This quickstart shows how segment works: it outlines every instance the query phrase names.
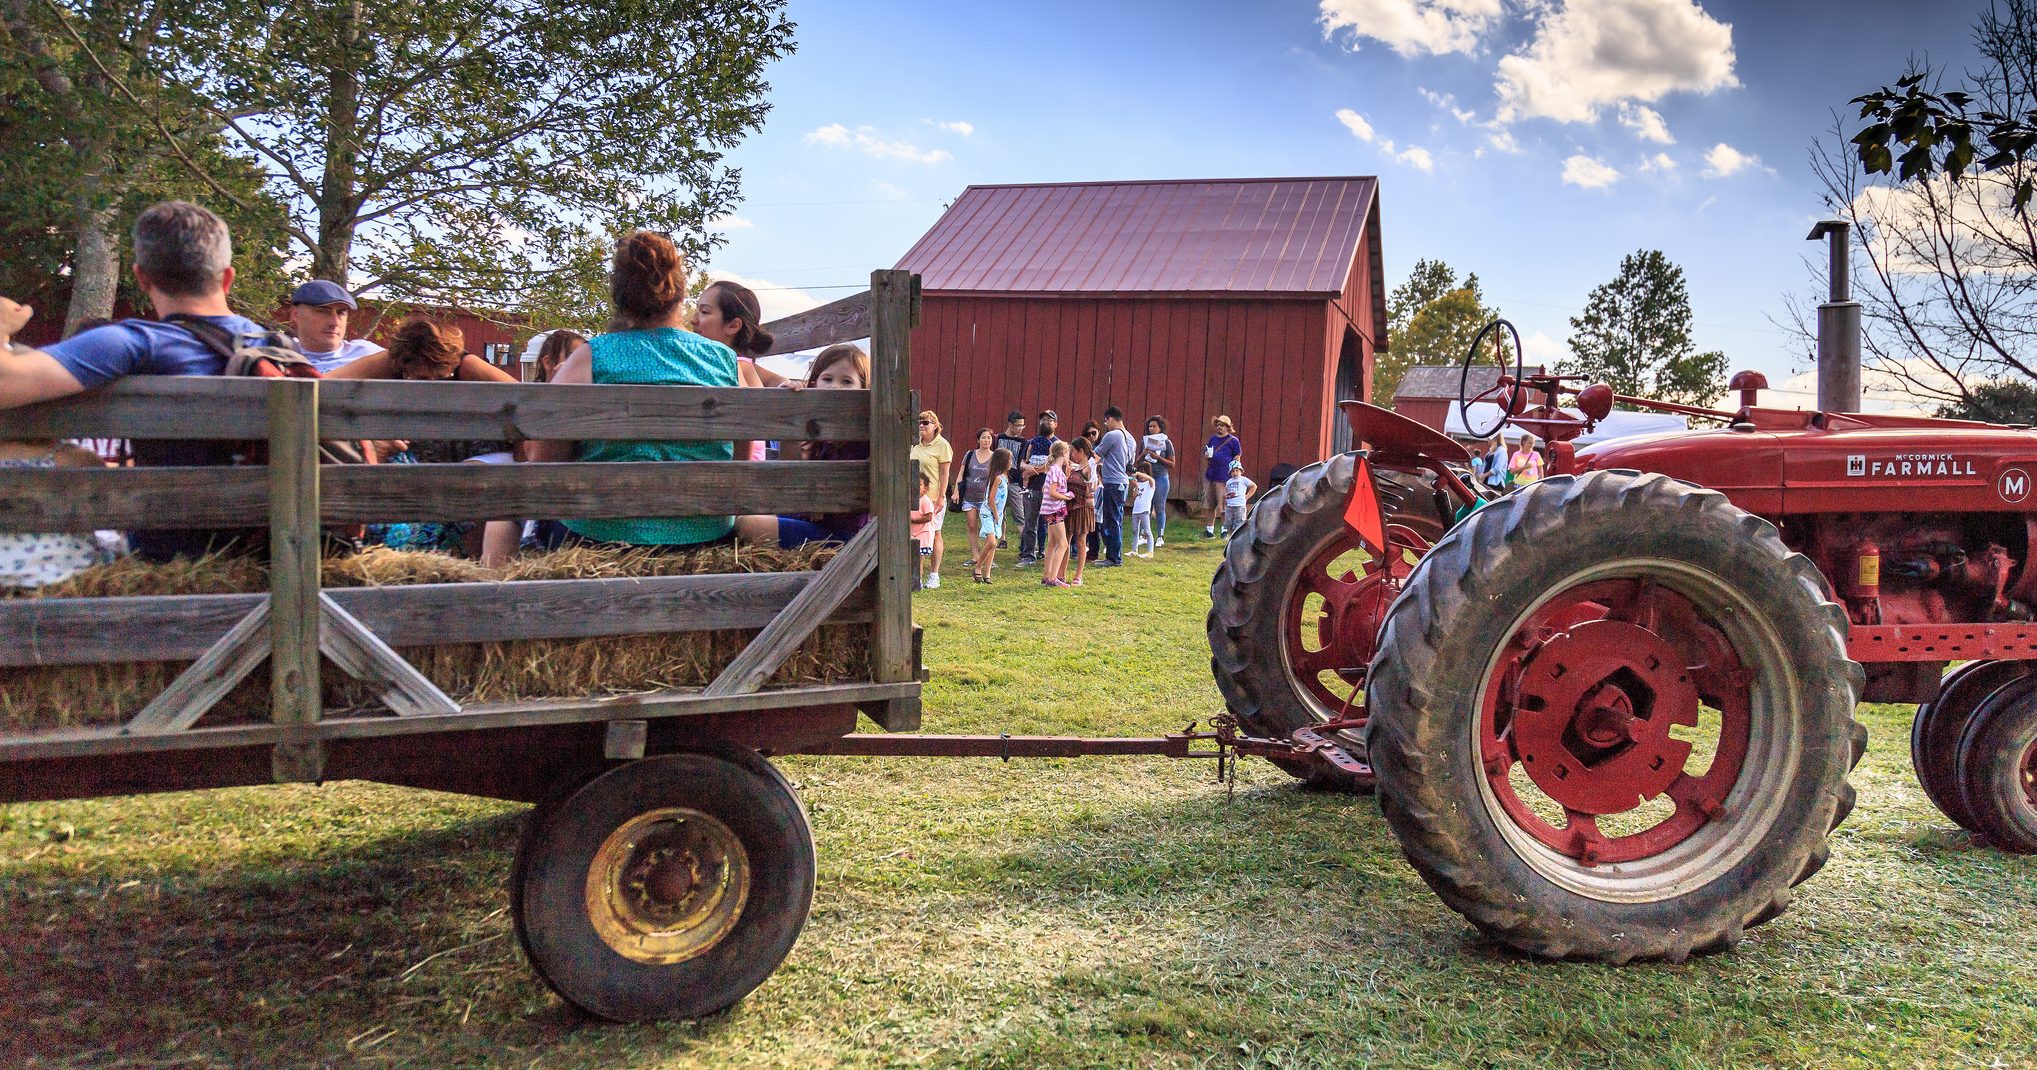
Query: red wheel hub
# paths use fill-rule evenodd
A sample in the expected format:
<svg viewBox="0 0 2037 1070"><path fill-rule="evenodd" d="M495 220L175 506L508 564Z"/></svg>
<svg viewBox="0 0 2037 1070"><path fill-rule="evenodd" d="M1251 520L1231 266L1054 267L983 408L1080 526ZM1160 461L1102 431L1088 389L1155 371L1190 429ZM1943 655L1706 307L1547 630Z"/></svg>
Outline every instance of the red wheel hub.
<svg viewBox="0 0 2037 1070"><path fill-rule="evenodd" d="M1399 525L1388 525L1389 551L1382 557L1369 557L1355 569L1337 562L1362 546L1348 531L1323 545L1300 572L1284 608L1286 656L1296 683L1311 696L1326 715L1339 716L1352 706L1349 696L1335 692L1322 678L1327 671L1353 687L1361 684L1376 647L1378 632L1387 610L1427 545L1419 536Z"/></svg>
<svg viewBox="0 0 2037 1070"><path fill-rule="evenodd" d="M1751 677L1721 630L1684 597L1643 579L1593 582L1560 594L1526 622L1509 641L1487 687L1480 731L1480 759L1502 815L1543 844L1588 866L1638 860L1674 848L1717 817L1739 776L1748 747ZM1719 731L1711 764L1698 775L1687 771L1694 744L1671 733L1672 727L1699 728L1705 704L1719 711ZM1644 819L1625 816L1666 795L1674 811L1650 826L1608 834L1600 819L1618 818L1630 826ZM1512 775L1518 767L1545 801L1542 811L1562 810L1562 824L1540 814Z"/></svg>

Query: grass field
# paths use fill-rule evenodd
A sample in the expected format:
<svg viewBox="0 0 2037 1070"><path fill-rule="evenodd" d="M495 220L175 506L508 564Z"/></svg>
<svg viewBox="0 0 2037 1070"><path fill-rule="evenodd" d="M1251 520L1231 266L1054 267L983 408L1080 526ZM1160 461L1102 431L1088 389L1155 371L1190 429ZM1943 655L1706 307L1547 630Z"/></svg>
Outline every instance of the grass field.
<svg viewBox="0 0 2037 1070"><path fill-rule="evenodd" d="M812 920L783 970L717 1021L642 1027L591 1024L564 1010L523 964L510 928L504 882L523 807L356 783L0 807L0 1066L802 1067L1439 1067L2037 1066L2037 861L1976 849L1928 804L1907 768L1908 707L1871 707L1859 810L1837 834L1832 864L1800 890L1793 909L1731 954L1677 966L1610 968L1525 962L1481 942L1402 862L1371 800L1307 794L1264 763L1248 763L1230 798L1208 764L1125 758L1054 761L787 759L817 833L822 870ZM933 680L927 690L926 730L1148 734L1219 712L1201 629L1218 549L1179 527L1159 559L1091 573L1085 590L1053 592L1009 568L988 588L951 564L947 587L917 598Z"/></svg>

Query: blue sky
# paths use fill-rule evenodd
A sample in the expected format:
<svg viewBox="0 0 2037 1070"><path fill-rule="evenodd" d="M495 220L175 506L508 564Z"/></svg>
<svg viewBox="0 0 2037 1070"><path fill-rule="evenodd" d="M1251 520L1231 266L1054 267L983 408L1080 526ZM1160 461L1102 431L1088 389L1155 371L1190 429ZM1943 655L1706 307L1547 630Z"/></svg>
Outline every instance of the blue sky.
<svg viewBox="0 0 2037 1070"><path fill-rule="evenodd" d="M1294 175L1378 174L1388 281L1396 285L1420 256L1479 273L1490 301L1515 320L1541 353L1555 356L1590 288L1613 277L1623 253L1659 247L1687 271L1700 344L1776 378L1800 367L1799 345L1769 320L1785 318L1784 294L1811 294L1805 233L1821 212L1807 153L1851 96L1897 77L1911 57L1963 66L1971 62L1970 25L1981 3L1602 0L1357 0L987 5L808 0L792 4L800 49L771 71L773 110L764 128L730 157L745 173L745 197L710 268L758 285L770 315L855 292L873 267L889 267L969 183Z"/></svg>

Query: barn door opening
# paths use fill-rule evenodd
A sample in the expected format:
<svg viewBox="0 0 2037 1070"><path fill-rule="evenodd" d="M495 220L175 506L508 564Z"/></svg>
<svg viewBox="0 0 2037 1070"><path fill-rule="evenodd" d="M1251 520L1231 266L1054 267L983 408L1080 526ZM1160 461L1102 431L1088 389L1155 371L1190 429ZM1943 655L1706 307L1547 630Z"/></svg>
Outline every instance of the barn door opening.
<svg viewBox="0 0 2037 1070"><path fill-rule="evenodd" d="M1363 360L1361 343L1356 330L1347 327L1342 341L1335 375L1333 404L1329 416L1332 422L1332 453L1347 452L1355 448L1349 424L1335 407L1335 403L1347 400L1363 400L1361 393L1363 385L1362 364Z"/></svg>

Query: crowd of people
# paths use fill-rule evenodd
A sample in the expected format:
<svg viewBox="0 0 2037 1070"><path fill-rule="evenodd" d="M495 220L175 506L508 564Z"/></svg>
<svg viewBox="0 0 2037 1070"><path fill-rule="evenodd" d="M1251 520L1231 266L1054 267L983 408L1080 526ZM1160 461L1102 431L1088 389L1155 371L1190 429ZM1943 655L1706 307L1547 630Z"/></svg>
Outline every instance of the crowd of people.
<svg viewBox="0 0 2037 1070"><path fill-rule="evenodd" d="M466 351L458 329L420 317L401 323L383 345L347 335L357 302L340 282L313 279L291 293L285 332L234 312L227 299L234 281L231 237L222 219L197 204L173 201L152 206L134 223L134 277L155 316L94 324L42 349L11 344L34 310L0 296L0 410L59 398L129 376L214 376L238 373L247 352L273 353L331 379L514 382L510 375ZM983 427L958 461L935 412L921 412L912 453L920 492L910 520L923 557L925 587L938 588L945 551L942 521L950 510L963 513L972 576L989 584L1016 522L1019 568L1039 567L1046 587L1080 587L1087 566L1122 566L1128 525L1134 557L1150 557L1165 544L1167 513L1178 457L1165 417L1149 417L1137 438L1113 405L1072 440L1058 438L1059 414L1043 409L1029 431L1022 411L1011 411L1002 432ZM688 306L688 271L678 248L663 235L641 231L620 238L611 264L612 328L589 338L564 329L547 334L536 362L538 382L867 390L870 358L855 345L835 345L817 354L803 380L789 381L756 363L772 346L755 293L730 281L714 282ZM847 542L871 519L856 513L388 524L360 536L391 547L452 552L500 565L515 553L574 544L678 551L732 540L790 548L817 542ZM347 463L451 463L705 461L767 457L764 442L591 440L503 442L358 442ZM177 530L82 535L0 534L0 587L41 587L126 551L150 560L261 549L259 530ZM1217 416L1204 452L1204 501L1212 511L1204 536L1215 537L1240 524L1253 484L1243 476L1241 444L1228 417ZM141 465L216 465L234 462L232 442L137 441L130 462ZM0 468L105 464L94 452L56 441L0 442ZM818 460L868 459L868 442L801 442L797 457Z"/></svg>

